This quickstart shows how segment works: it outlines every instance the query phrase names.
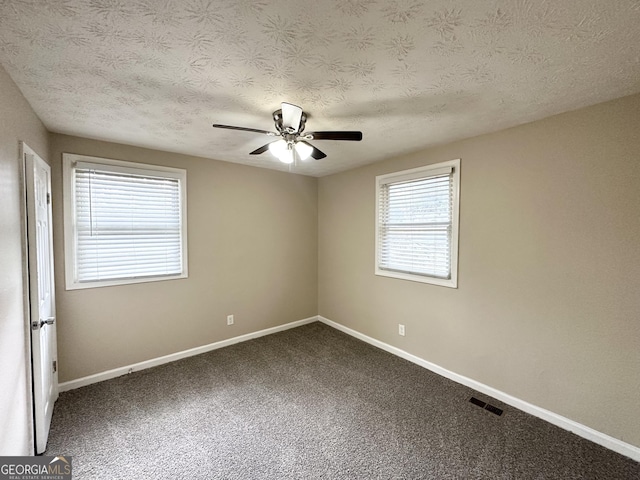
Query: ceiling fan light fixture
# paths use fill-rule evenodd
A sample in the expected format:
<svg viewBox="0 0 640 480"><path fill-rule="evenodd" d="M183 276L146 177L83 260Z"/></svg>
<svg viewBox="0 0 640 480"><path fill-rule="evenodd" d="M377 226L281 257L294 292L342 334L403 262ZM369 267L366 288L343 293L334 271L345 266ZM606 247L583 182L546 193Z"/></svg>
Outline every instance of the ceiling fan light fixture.
<svg viewBox="0 0 640 480"><path fill-rule="evenodd" d="M294 150L293 146L283 139L276 141L269 144L269 151L281 161L282 163L289 164L293 163L296 151Z"/></svg>
<svg viewBox="0 0 640 480"><path fill-rule="evenodd" d="M295 159L296 152L294 148L288 148L279 158L281 162L286 164L290 164L294 163Z"/></svg>
<svg viewBox="0 0 640 480"><path fill-rule="evenodd" d="M309 158L312 152L313 148L309 145L305 143L299 142L298 141L295 145L295 149L300 159L301 160L305 160Z"/></svg>
<svg viewBox="0 0 640 480"><path fill-rule="evenodd" d="M268 147L270 152L271 153L278 158L279 158L284 154L287 152L287 143L285 140L281 139L280 140L270 143Z"/></svg>

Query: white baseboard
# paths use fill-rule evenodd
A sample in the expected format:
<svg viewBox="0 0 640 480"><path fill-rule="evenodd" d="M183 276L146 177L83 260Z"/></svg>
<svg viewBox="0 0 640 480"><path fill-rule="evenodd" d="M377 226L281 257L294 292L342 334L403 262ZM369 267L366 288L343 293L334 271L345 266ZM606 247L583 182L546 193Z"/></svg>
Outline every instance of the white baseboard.
<svg viewBox="0 0 640 480"><path fill-rule="evenodd" d="M512 396L506 393L462 375L456 373L395 347L368 336L319 315L318 320L323 323L356 338L432 371L437 374L497 399L505 403L537 417L568 431L618 453L640 462L640 448L622 441L555 413Z"/></svg>
<svg viewBox="0 0 640 480"><path fill-rule="evenodd" d="M245 341L268 335L293 328L317 321L318 317L315 316L266 329L220 341L156 358L91 375L58 384L58 388L59 392L67 391L114 378L134 372L150 368L185 358L197 355Z"/></svg>

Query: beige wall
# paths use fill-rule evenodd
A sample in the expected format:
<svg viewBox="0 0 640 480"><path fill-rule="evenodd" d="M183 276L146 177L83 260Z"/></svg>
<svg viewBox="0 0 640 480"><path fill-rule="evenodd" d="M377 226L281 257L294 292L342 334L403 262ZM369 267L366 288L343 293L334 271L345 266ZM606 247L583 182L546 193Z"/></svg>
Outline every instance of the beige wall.
<svg viewBox="0 0 640 480"><path fill-rule="evenodd" d="M450 370L567 417L636 446L640 446L640 94L492 134L474 138L323 178L319 182L319 314L332 320L404 350ZM461 203L458 290L374 275L374 179L376 175L461 157ZM397 336L398 323L406 324L406 337Z"/></svg>
<svg viewBox="0 0 640 480"><path fill-rule="evenodd" d="M223 162L61 135L51 134L50 139L52 165L55 256L60 378L62 382L317 315L317 179L309 177ZM65 291L64 284L61 166L62 152L73 153L183 168L187 169L187 184L189 279L185 279L79 290ZM226 326L227 314L235 314L235 326Z"/></svg>
<svg viewBox="0 0 640 480"><path fill-rule="evenodd" d="M21 163L19 157L19 140L24 141L44 159L48 160L48 143L46 130L5 70L0 66L0 299L0 455L28 455L33 453L29 341L29 333L23 307L23 273L21 208L23 203Z"/></svg>

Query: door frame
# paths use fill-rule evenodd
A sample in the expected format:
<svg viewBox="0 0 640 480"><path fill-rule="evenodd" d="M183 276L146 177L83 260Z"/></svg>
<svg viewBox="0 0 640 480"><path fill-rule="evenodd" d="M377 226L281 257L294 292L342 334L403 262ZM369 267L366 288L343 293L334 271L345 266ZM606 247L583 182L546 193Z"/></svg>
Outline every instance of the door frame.
<svg viewBox="0 0 640 480"><path fill-rule="evenodd" d="M29 430L28 435L29 455L35 454L36 447L35 440L35 409L33 393L33 379L31 361L32 361L31 334L31 313L30 292L28 246L27 223L27 188L25 150L31 150L23 141L19 141L19 154L18 161L20 177L20 208L22 268L23 315L24 347L25 376L26 380L27 392L28 410L31 414L28 419L28 424Z"/></svg>

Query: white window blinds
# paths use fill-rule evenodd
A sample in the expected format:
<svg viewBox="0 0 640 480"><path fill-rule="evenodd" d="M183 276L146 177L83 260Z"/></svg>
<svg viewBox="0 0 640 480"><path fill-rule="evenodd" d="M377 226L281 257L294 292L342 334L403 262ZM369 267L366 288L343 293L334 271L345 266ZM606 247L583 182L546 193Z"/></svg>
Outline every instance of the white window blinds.
<svg viewBox="0 0 640 480"><path fill-rule="evenodd" d="M378 189L378 213L377 266L378 270L451 280L452 276L452 261L454 218L454 170L451 165L401 174L386 176L379 180Z"/></svg>
<svg viewBox="0 0 640 480"><path fill-rule="evenodd" d="M184 270L183 259L182 212L181 177L173 173L135 168L77 162L73 168L73 179L75 251L75 283L122 279L140 279L150 277L181 275Z"/></svg>

